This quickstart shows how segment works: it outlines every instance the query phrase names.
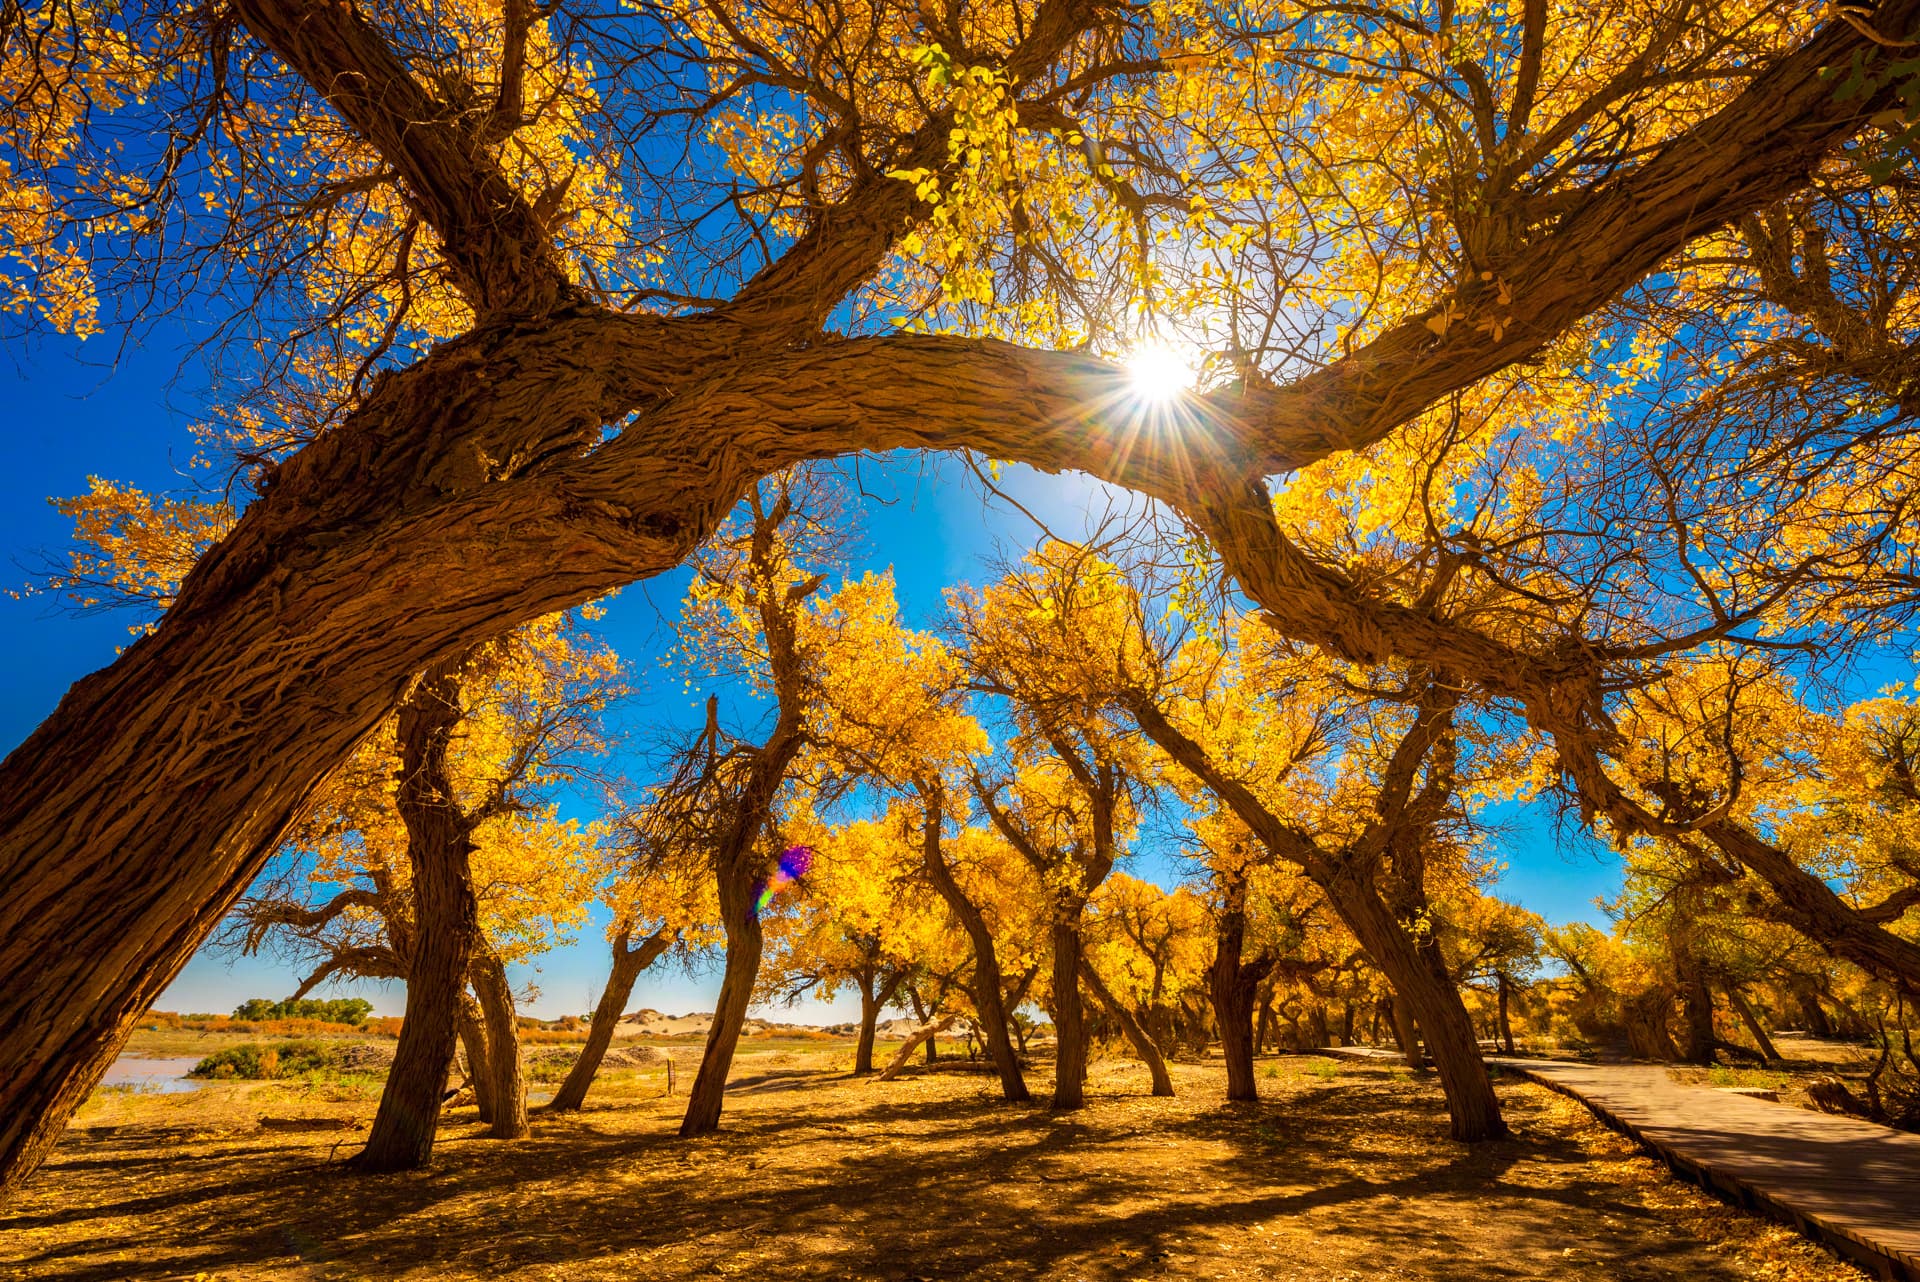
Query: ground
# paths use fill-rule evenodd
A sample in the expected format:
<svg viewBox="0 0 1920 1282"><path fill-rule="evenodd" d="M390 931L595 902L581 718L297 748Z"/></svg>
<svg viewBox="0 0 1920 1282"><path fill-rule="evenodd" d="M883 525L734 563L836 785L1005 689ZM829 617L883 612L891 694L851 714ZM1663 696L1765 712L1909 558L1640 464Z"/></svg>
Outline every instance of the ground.
<svg viewBox="0 0 1920 1282"><path fill-rule="evenodd" d="M664 1096L660 1070L628 1070L597 1089L583 1115L536 1119L530 1142L488 1141L465 1109L450 1112L431 1172L366 1178L341 1169L375 1103L370 1083L218 1083L185 1095L108 1091L90 1100L43 1172L0 1213L0 1278L536 1279L825 1278L1722 1279L1857 1280L1864 1276L1796 1236L1680 1184L1569 1100L1513 1079L1500 1084L1516 1139L1469 1147L1449 1142L1436 1085L1401 1069L1299 1056L1262 1061L1259 1105L1228 1105L1219 1062L1176 1066L1177 1099L1150 1098L1144 1071L1124 1060L1096 1063L1087 1109L1066 1115L998 1102L987 1076L950 1070L874 1085L844 1077L847 1049L768 1043L739 1057L721 1134L689 1143L673 1137L682 1095ZM680 1047L682 1091L697 1047Z"/></svg>

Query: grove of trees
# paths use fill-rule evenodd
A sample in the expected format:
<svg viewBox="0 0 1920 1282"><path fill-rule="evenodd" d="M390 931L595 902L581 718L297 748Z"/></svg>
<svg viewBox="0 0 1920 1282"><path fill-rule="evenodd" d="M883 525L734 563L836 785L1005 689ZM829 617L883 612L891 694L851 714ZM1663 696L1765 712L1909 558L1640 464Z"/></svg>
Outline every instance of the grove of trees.
<svg viewBox="0 0 1920 1282"><path fill-rule="evenodd" d="M599 1043L641 970L676 952L723 955L724 986L682 1134L710 1131L751 1000L849 986L862 997L862 1071L889 1002L974 1035L1010 1102L1029 1097L1031 1010L1052 1022L1052 1107L1080 1106L1091 1038L1128 1047L1170 1091L1165 1059L1219 1041L1233 1098L1254 1096L1258 1047L1391 1038L1443 1087L1457 1140L1505 1133L1477 1041L1575 1034L1658 1058L1771 1057L1770 1025L1874 1036L1885 1052L1862 1111L1912 1122L1920 968L1919 739L1911 682L1914 602L1915 140L1920 137L1920 0L1821 9L1771 0L1152 0L742 0L90 3L0 5L0 315L19 337L111 343L174 316L204 320L212 394L198 434L224 484L176 497L98 479L62 504L77 538L55 587L80 604L135 603L148 626L0 764L0 1190L27 1179L167 982L224 921L233 946L284 948L312 975L403 979L408 1013L362 1168L425 1163L458 1043L497 1137L529 1126L508 965L577 930L596 897L614 918ZM904 620L887 577L846 572L857 491L831 461L892 450L962 452L988 489L1003 463L1082 472L1146 500L1126 526L1024 549L927 619ZM658 777L614 790L599 824L563 822L554 796L593 775L625 674L576 613L611 589L691 563L677 663L725 687ZM1615 931L1551 926L1490 896L1495 806L1555 803L1627 860ZM1191 872L1170 890L1128 871L1156 842Z"/></svg>

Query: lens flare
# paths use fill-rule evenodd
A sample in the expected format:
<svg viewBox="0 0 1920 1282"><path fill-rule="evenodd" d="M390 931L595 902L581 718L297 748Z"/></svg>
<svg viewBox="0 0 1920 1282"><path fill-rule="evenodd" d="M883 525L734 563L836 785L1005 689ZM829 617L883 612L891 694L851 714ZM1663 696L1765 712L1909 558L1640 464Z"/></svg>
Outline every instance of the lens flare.
<svg viewBox="0 0 1920 1282"><path fill-rule="evenodd" d="M1141 400L1153 403L1164 403L1174 400L1193 388L1197 377L1196 365L1189 354L1158 340L1150 340L1135 347L1125 362L1133 394Z"/></svg>
<svg viewBox="0 0 1920 1282"><path fill-rule="evenodd" d="M764 912L780 889L795 882L810 869L814 856L811 848L803 845L794 845L785 849L778 858L775 869L772 874L763 884L757 899L756 914Z"/></svg>

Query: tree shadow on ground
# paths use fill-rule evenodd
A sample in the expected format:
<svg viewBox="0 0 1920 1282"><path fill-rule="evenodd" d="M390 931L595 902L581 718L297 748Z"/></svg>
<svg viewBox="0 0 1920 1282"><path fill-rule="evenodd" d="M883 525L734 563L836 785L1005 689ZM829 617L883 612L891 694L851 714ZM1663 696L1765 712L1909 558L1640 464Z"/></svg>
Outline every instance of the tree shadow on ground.
<svg viewBox="0 0 1920 1282"><path fill-rule="evenodd" d="M1445 1112L1430 1085L1366 1065L1326 1084L1293 1075L1261 1083L1270 1100L1226 1106L1214 1069L1183 1065L1174 1101L1122 1089L1073 1114L1004 1104L979 1082L943 1076L871 1086L810 1072L768 1072L736 1083L722 1133L685 1142L671 1134L679 1100L604 1101L583 1113L548 1119L522 1144L487 1141L472 1124L449 1127L430 1172L368 1178L318 1160L328 1148L217 1135L170 1159L116 1135L64 1151L45 1175L65 1202L40 1214L0 1212L0 1233L26 1250L0 1255L32 1276L80 1281L246 1270L247 1276L466 1277L557 1267L570 1278L711 1276L736 1272L783 1278L1318 1276L1390 1266L1409 1278L1587 1277L1601 1260L1612 1277L1734 1278L1741 1275L1596 1170L1577 1138L1552 1123L1535 1087L1506 1088L1517 1138L1471 1147L1445 1141Z"/></svg>

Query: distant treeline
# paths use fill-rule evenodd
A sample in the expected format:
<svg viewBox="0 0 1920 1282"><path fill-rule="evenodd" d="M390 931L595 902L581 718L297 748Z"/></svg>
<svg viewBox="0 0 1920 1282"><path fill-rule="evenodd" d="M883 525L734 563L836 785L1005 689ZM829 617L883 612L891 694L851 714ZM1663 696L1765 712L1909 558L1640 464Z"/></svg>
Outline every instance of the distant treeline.
<svg viewBox="0 0 1920 1282"><path fill-rule="evenodd" d="M277 1002L255 997L234 1008L233 1019L259 1021L286 1019L305 1019L355 1025L364 1024L373 1010L371 1002L358 998L325 1000L311 999L286 999Z"/></svg>

